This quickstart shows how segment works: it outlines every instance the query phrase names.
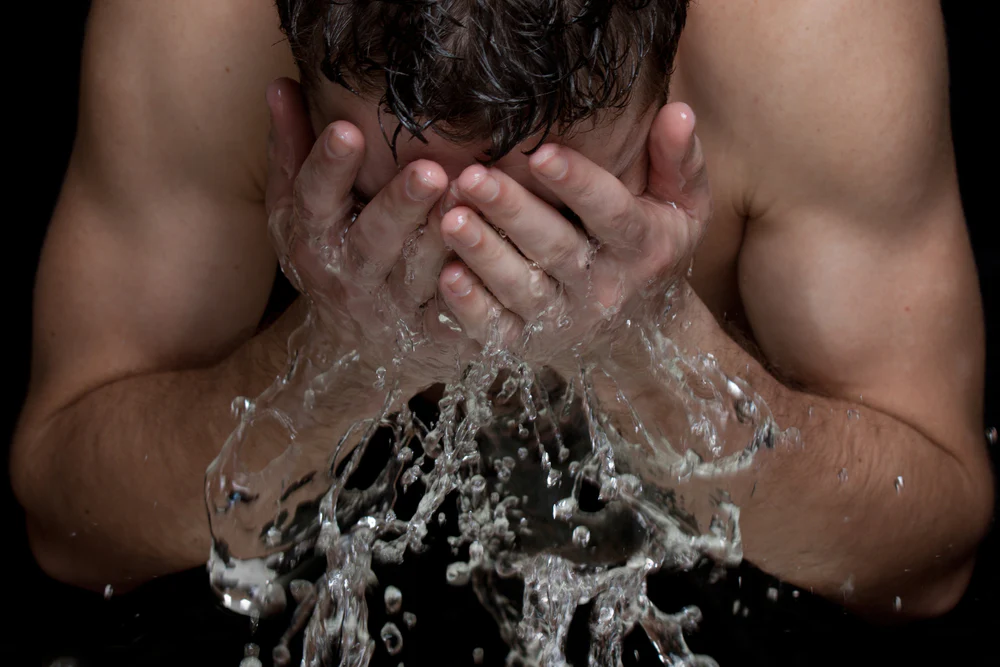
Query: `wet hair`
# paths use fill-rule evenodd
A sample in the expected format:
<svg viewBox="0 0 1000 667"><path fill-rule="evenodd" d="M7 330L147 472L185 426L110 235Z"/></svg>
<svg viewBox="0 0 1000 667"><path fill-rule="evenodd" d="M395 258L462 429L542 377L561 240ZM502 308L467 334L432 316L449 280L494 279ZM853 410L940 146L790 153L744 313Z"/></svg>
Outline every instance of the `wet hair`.
<svg viewBox="0 0 1000 667"><path fill-rule="evenodd" d="M489 141L485 162L492 163L540 132L539 146L551 132L565 133L585 119L597 120L600 112L620 112L636 97L664 99L680 34L686 19L688 0L277 0L281 23L299 67L306 96L325 78L359 95L379 100L380 123L384 112L394 115L399 122L388 141L395 157L397 139L403 129L423 142L428 129L458 144Z"/></svg>

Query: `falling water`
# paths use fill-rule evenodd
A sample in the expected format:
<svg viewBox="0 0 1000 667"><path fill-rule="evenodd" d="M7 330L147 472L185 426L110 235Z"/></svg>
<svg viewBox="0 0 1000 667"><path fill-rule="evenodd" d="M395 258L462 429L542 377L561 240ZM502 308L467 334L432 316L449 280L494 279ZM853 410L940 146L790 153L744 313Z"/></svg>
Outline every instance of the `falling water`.
<svg viewBox="0 0 1000 667"><path fill-rule="evenodd" d="M374 633L369 628L365 591L375 583L372 563L400 563L408 552L423 552L429 524L440 519L446 498L457 498L458 531L448 539L454 548L467 547L468 558L447 567L447 584L473 587L509 647L508 665L568 666L565 650L570 623L579 606L591 603L589 665L620 665L623 638L636 627L644 630L665 665L715 665L711 658L691 653L684 638L701 620L698 608L661 611L646 597L646 577L660 569L690 569L706 557L725 567L742 561L738 508L725 490L726 481L751 471L756 451L796 440L797 432L779 430L766 404L743 379L724 374L713 355L683 349L670 337L683 289L652 284L640 311L608 311L632 346L627 351L661 393L652 411L623 387L627 372L610 359L588 355L586 345L570 351L576 367L559 373L544 364L524 361L533 336L565 320L561 315L529 324L516 344L502 343L496 327L476 358L458 368L439 398L437 421L425 425L399 391L399 378L424 340L403 326L394 360L364 360L356 349L334 355L309 336L313 314L289 341L289 369L255 400L237 399L233 408L240 422L207 472L206 489L214 545L209 563L211 582L227 607L256 618L283 610L290 594L297 604L290 628L274 651L275 665L289 664L288 644L304 627L304 666L364 667L381 639L392 655L402 650L402 634L394 621ZM368 382L384 394L382 404L323 447L326 464L317 468L305 434L314 426L315 406L342 375L377 366ZM367 488L352 488L348 482L376 433L388 434L392 449L377 479ZM395 516L398 496L411 488L424 490L415 511L406 521ZM296 576L316 553L326 556L326 573L313 584ZM278 432L292 443L281 455L261 462L262 443ZM524 583L522 600L509 600L495 583L513 577ZM388 589L384 598L388 614L400 611L399 590ZM401 618L410 629L417 618L407 611Z"/></svg>

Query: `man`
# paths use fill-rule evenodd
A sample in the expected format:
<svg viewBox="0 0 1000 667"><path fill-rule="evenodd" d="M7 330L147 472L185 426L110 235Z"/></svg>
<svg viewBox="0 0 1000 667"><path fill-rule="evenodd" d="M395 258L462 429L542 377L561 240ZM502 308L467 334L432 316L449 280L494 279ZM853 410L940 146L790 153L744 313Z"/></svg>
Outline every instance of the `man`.
<svg viewBox="0 0 1000 667"><path fill-rule="evenodd" d="M228 404L235 395L256 395L286 366L286 337L304 315L301 300L271 326L259 331L277 265L266 227L269 213L276 231L326 229L348 209L351 188L372 203L351 228L351 261L398 285L413 310L436 290L473 340L492 308L514 323L531 316L538 303L521 303L527 275L546 297L578 276L581 235L556 212L570 208L592 235L612 241L602 258L610 268L633 263L645 278L672 277L692 286L675 337L684 345L712 351L727 372L748 379L783 425L801 428L805 449L775 457L742 507L746 558L771 574L873 616L922 617L944 613L962 596L989 515L993 489L981 436L983 340L976 281L958 195L948 128L946 62L937 3L708 3L691 6L669 82L669 105L650 86L658 64L647 65L624 109L608 124L596 112L564 137L555 132L528 158L544 127L511 146L489 132L491 115L453 142L425 128L426 146L402 133L393 150L383 141L375 102L386 91L362 87L348 57L342 83L358 86L360 97L325 79L311 35L324 35L327 2L307 3L283 14L306 73L312 135L295 86L283 80L267 88L273 123L259 97L271 81L300 74L270 4L179 2L141 7L109 1L95 4L88 28L78 142L46 244L38 279L33 380L13 450L15 490L27 510L33 549L43 569L58 579L97 590L126 587L204 562L208 549L201 475L233 427ZM324 334L359 346L371 273L323 280L298 254L300 284L328 316ZM427 218L441 245L420 250L436 260L451 246L461 258L407 284L395 262L403 239ZM359 405L343 402L327 407L328 429L342 428ZM483 216L502 229L543 272L537 273L484 224ZM656 7L683 25L682 4L662 1ZM489 146L500 159L488 169L476 163ZM441 378L407 378L414 392ZM455 2L459 25L468 14L473 3ZM760 350L766 366L732 339ZM602 305L636 297L612 292ZM273 147L270 174L265 146L270 131Z"/></svg>

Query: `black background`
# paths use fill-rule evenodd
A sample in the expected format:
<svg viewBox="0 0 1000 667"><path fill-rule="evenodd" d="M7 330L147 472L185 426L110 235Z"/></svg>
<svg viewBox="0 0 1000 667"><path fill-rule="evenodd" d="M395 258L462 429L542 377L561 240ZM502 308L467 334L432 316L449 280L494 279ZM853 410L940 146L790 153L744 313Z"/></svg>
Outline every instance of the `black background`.
<svg viewBox="0 0 1000 667"><path fill-rule="evenodd" d="M868 629L825 603L804 596L793 602L784 588L778 605L765 602L766 577L745 567L742 590L737 591L734 577L709 594L698 580L653 582L652 590L671 588L680 603L698 602L706 611L704 631L691 643L717 657L722 665L819 665L850 657L848 664L971 665L998 664L997 636L1000 630L1000 539L995 528L982 550L974 580L960 606L946 617L897 629ZM91 655L93 665L209 664L238 665L247 632L245 620L228 616L211 605L202 572L190 573L137 596L119 596L109 601L54 583L39 572L25 544L22 514L5 482L0 493L6 518L3 535L6 603L14 618L0 625L7 640L0 648L0 664L40 666L60 655ZM10 18L15 44L5 75L6 158L15 177L4 196L8 211L5 229L7 304L6 393L2 414L4 433L10 433L23 397L29 370L31 294L38 255L73 142L80 50L88 2L67 2L60 5L34 4ZM987 118L997 79L985 3L944 0L951 72L952 120L962 196L976 257L987 320L988 348L986 425L999 425L997 385L1000 380L997 288L1000 248L989 236L996 219L989 193L996 187L994 128ZM415 644L438 643L431 632L407 634L408 650L387 664L471 664L471 646L487 646L487 663L495 663L502 653L494 638L476 636L492 623L469 597L455 592L421 593L419 581L442 576L413 570L385 578L399 586L399 576L414 583L404 588L404 600L433 599L430 613L418 614L418 628L429 630L431 617L460 624L466 630L439 641L458 645L455 658L419 659ZM748 618L732 618L730 600L739 598L752 610ZM266 638L282 631L277 625L262 628ZM995 467L999 447L991 447ZM643 652L644 665L654 659Z"/></svg>

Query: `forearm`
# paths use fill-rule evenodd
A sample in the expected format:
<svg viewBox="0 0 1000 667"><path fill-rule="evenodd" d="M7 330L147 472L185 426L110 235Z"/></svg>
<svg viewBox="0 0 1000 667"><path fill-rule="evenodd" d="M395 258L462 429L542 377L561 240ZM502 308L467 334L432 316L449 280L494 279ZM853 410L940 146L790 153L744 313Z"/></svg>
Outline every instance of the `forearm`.
<svg viewBox="0 0 1000 667"><path fill-rule="evenodd" d="M294 306L274 326L251 339L222 362L210 368L136 376L106 384L45 418L32 418L29 405L18 436L20 455L14 472L21 501L26 508L33 549L43 568L59 579L100 591L108 583L125 588L159 575L203 564L209 552L210 538L205 505L205 470L236 425L230 406L234 396L257 396L286 368L288 335L302 320L302 306ZM261 454L268 457L280 454L287 445L286 441ZM343 426L332 422L327 426L334 432Z"/></svg>
<svg viewBox="0 0 1000 667"><path fill-rule="evenodd" d="M868 613L892 612L897 595L904 613L931 614L954 602L955 590L961 590L984 526L983 476L968 469L945 445L931 441L912 426L863 403L818 396L786 387L726 334L691 291L675 321L692 323L688 326L669 326L668 333L682 348L712 352L728 375L744 378L766 402L780 428L798 428L803 446L759 452L754 468L736 477L711 481L730 492L740 511L745 558L759 567L788 582ZM657 392L646 381L634 389L644 397L639 403L646 420L664 419L656 412Z"/></svg>

